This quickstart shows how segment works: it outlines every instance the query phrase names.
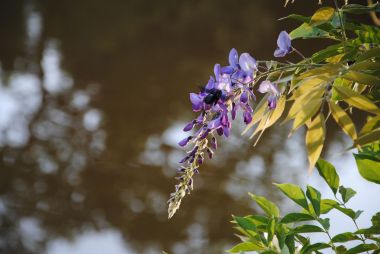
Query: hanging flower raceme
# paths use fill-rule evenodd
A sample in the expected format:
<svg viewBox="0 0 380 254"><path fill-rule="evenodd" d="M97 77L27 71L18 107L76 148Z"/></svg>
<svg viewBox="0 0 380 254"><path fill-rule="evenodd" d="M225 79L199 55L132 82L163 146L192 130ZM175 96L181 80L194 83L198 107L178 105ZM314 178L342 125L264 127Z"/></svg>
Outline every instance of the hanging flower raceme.
<svg viewBox="0 0 380 254"><path fill-rule="evenodd" d="M236 119L238 112L242 112L243 120L246 125L252 122L253 116L253 110L250 103L256 99L253 89L258 68L256 60L247 53L243 53L239 56L237 50L233 48L230 52L228 59L229 65L223 66L219 64L215 64L214 69L214 75L210 77L208 83L197 93L190 93L190 100L193 111L199 113L198 117L184 125L183 131L187 132L191 131L194 132L177 144L182 147L191 146L186 156L180 162L182 165L178 172L182 175L178 177L179 181L169 199L169 209L168 207L169 218L172 217L179 207L181 203L182 198L193 189L193 175L199 173L199 167L203 162L205 157L212 159L214 152L217 148L217 144L216 135L229 137L232 125L232 121ZM269 81L262 81L258 89L259 93L268 93L268 107L272 109L276 108L277 102L280 92L276 84ZM276 56L283 56L292 51L289 35L284 31L280 33L278 41L278 48L275 53Z"/></svg>
<svg viewBox="0 0 380 254"><path fill-rule="evenodd" d="M192 106L193 112L200 112L199 116L185 125L183 129L186 132L192 131L195 132L179 142L178 144L183 147L192 145L192 147L186 156L179 162L184 165L178 170L182 175L178 178L179 182L176 186L176 191L171 194L169 201L169 218L173 216L176 211L179 207L183 197L193 189L193 174L198 173L198 169L206 156L211 159L217 147L216 135L228 137L232 126L232 120L234 120L238 111L241 109L244 121L247 125L252 119L252 109L250 105L251 100L255 100L255 96L250 86L254 80L257 69L256 60L247 53L244 53L239 56L236 49L232 49L229 54L229 65L225 66L218 64L214 65L214 76L211 76L207 84L197 93L190 93L190 99Z"/></svg>

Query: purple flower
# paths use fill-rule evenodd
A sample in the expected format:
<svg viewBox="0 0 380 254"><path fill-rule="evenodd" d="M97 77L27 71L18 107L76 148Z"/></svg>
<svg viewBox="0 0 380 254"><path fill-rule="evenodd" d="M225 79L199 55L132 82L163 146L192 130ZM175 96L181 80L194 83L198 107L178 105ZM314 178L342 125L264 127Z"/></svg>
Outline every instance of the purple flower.
<svg viewBox="0 0 380 254"><path fill-rule="evenodd" d="M199 95L194 93L190 93L190 100L192 104L192 110L196 112L201 110L203 106L203 98Z"/></svg>
<svg viewBox="0 0 380 254"><path fill-rule="evenodd" d="M284 56L292 51L291 40L290 36L289 35L286 31L281 31L283 32L280 32L277 42L278 48L275 50L274 55L276 57L284 57Z"/></svg>
<svg viewBox="0 0 380 254"><path fill-rule="evenodd" d="M252 57L251 57L249 53L242 53L240 56L239 60L239 64L242 71L243 70L247 75L252 76L252 75L257 69L256 60Z"/></svg>
<svg viewBox="0 0 380 254"><path fill-rule="evenodd" d="M248 101L248 93L245 91L244 90L240 97L240 101L243 103L247 103Z"/></svg>
<svg viewBox="0 0 380 254"><path fill-rule="evenodd" d="M196 120L194 120L190 122L183 128L184 133L185 132L192 130L196 122Z"/></svg>
<svg viewBox="0 0 380 254"><path fill-rule="evenodd" d="M252 115L249 111L245 111L243 115L244 120L245 124L249 124L252 120Z"/></svg>
<svg viewBox="0 0 380 254"><path fill-rule="evenodd" d="M271 110L275 108L276 108L278 98L280 94L280 91L277 85L267 80L266 80L262 82L261 83L258 90L261 93L267 93L269 94L268 99L268 106Z"/></svg>
<svg viewBox="0 0 380 254"><path fill-rule="evenodd" d="M238 67L238 53L236 49L234 48L233 47L230 51L229 56L229 62L230 66L234 68L235 69L239 68Z"/></svg>
<svg viewBox="0 0 380 254"><path fill-rule="evenodd" d="M184 146L186 146L188 142L192 139L192 136L188 136L190 137L185 138L178 143L179 145L183 147Z"/></svg>

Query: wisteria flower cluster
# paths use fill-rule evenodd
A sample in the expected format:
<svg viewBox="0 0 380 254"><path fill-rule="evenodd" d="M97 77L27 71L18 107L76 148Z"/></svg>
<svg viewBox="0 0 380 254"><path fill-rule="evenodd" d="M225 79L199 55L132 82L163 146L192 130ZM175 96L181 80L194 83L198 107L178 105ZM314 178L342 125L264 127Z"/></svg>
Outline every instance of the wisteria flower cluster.
<svg viewBox="0 0 380 254"><path fill-rule="evenodd" d="M217 141L216 136L229 136L232 125L231 121L237 117L238 112L242 113L243 120L245 124L249 124L252 120L253 110L251 106L252 102L256 100L254 92L255 80L256 74L259 73L257 61L248 53L238 54L237 50L233 48L230 52L228 59L229 65L223 66L219 64L215 64L214 69L214 76L211 76L207 84L197 93L190 93L190 99L193 111L200 114L186 125L182 131L189 132L193 130L193 134L180 141L179 145L183 147L191 144L192 147L187 154L180 162L183 166L178 170L181 175L178 177L179 182L176 186L175 192L171 194L168 207L169 218L171 218L180 206L182 198L193 189L193 175L198 173L199 166L203 163L205 156L212 159L214 151L217 149ZM277 101L280 95L280 90L276 84L266 80L262 81L257 91L261 93L268 93L268 107L271 111L276 108ZM292 49L290 37L286 31L281 31L277 42L278 46L274 54L277 57L282 57L291 52Z"/></svg>

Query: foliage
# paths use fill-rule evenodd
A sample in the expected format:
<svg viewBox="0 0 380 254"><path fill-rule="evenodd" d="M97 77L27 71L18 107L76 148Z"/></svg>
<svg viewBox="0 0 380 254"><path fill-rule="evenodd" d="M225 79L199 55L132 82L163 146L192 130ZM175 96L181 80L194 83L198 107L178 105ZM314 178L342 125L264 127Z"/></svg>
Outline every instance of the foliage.
<svg viewBox="0 0 380 254"><path fill-rule="evenodd" d="M277 205L264 197L251 194L249 195L263 211L264 215L233 216L233 222L241 242L228 251L234 253L242 253L247 252L292 254L297 253L319 253L323 250L330 249L336 253L354 254L363 252L380 253L380 211L372 217L372 227L360 229L356 221L363 211L355 211L346 205L356 195L356 191L341 184L339 176L332 164L320 158L324 145L326 133L326 122L331 118L352 141L350 149L357 148L359 152L354 155L360 175L371 183L380 184L380 109L377 105L380 101L380 29L376 26L360 23L355 20L355 15L380 12L380 5L377 3L366 6L346 3L340 8L335 0L335 8L325 6L319 9L310 17L292 14L284 18L299 21L300 25L289 33L282 31L279 35L274 56L280 58L292 53L297 54L303 59L297 63L284 62L275 60L267 61L257 61L247 53L243 53L239 56L235 48L231 50L229 56L229 65L221 67L218 63L214 68L215 78L211 77L208 83L197 93L191 93L190 98L194 112L200 112L199 116L185 126L184 131L198 130L180 142L181 146L193 145L186 157L181 160L180 181L169 200L169 219L178 209L183 197L193 189L193 174L197 174L206 154L211 159L217 147L216 135L228 137L234 119L238 110L242 111L246 127L242 134L251 133L250 138L256 137L255 145L265 130L282 119L282 123L293 121L290 135L302 127L306 128L305 142L309 163L309 171L316 167L319 174L329 186L336 199L324 199L320 191L308 185L304 191L300 186L288 183L274 185L287 197L299 206L299 210L282 216ZM291 45L294 39L328 39L332 44L307 58ZM334 209L352 220L357 230L353 232L342 232L334 236L330 235L330 219L327 214ZM310 233L325 233L330 241L324 242L311 242ZM355 111L367 117L359 132L359 124L351 120ZM256 92L264 94L259 101L256 97Z"/></svg>
<svg viewBox="0 0 380 254"><path fill-rule="evenodd" d="M308 185L305 191L293 184L275 184L287 197L300 206L300 210L281 216L278 207L273 203L265 198L250 194L252 198L259 206L264 211L265 215L250 215L242 217L234 216L233 222L242 242L231 248L228 252L237 253L248 251L255 251L261 253L303 253L318 253L324 249L331 249L336 253L358 253L371 251L375 253L380 253L380 211L372 216L372 226L368 228L359 228L356 221L363 211L355 211L347 206L350 199L355 196L356 191L341 184L339 177L334 166L323 159L319 159L316 166L320 175L328 185L334 195L335 200L322 198L321 193L313 187ZM363 177L369 181L380 184L380 170L379 161L380 151L378 142L375 148L369 147L355 155L359 171ZM357 230L353 232L343 232L333 236L329 234L330 220L327 215L334 208L352 220ZM329 238L329 242L311 242L310 233L324 233ZM346 244L352 242L354 247L349 248Z"/></svg>
<svg viewBox="0 0 380 254"><path fill-rule="evenodd" d="M182 147L192 145L188 153L180 162L184 164L179 170L179 183L169 199L169 219L177 211L184 196L192 191L194 174L199 173L199 168L206 157L212 158L217 147L217 135L228 137L234 119L238 111L242 111L246 127L242 134L251 133L249 138L256 138L255 145L266 129L278 122L285 123L292 120L293 124L289 136L303 126L306 130L305 140L309 163L309 172L313 169L323 150L326 133L326 121L333 119L347 136L352 139L352 148L359 148L380 140L380 110L377 104L380 100L380 31L378 27L360 23L354 20L355 14L363 14L380 10L378 3L367 6L352 4L345 4L341 8L323 7L319 9L310 17L292 14L284 18L299 21L301 25L289 33L282 31L279 36L274 56L280 58L292 53L297 54L303 59L297 63L284 62L276 60L266 61L257 61L247 53L243 53L239 56L236 50L232 49L229 55L229 66L223 66L216 64L214 68L215 78L211 77L208 83L197 93L191 93L190 98L194 112L200 112L199 116L184 126L184 132L199 128L179 143ZM306 58L291 44L294 39L328 39L332 44ZM354 111L367 116L367 120L359 132L358 125L351 120ZM377 164L373 166L368 165L365 155L357 155L358 167L376 168ZM377 173L367 171L359 171L367 180L376 177ZM260 100L256 98L257 92L265 94Z"/></svg>

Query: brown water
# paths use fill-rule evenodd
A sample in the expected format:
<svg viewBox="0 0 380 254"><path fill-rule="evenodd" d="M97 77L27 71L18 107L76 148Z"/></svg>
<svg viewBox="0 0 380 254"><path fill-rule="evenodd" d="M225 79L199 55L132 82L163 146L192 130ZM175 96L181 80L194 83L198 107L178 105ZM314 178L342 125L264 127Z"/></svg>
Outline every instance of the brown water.
<svg viewBox="0 0 380 254"><path fill-rule="evenodd" d="M266 133L257 147L252 149L252 142L241 136L238 125L233 135L217 153L215 161L207 163L195 180L195 191L185 199L180 210L171 220L167 220L166 201L175 184L175 170L183 153L175 144L181 137L183 124L192 117L188 94L207 81L215 62L225 63L230 47L249 52L258 59L270 59L276 46L276 35L290 24L275 21L293 11L310 13L319 6L304 0L284 10L282 1L225 0L171 1L128 0L124 1L86 0L37 1L2 0L0 4L0 60L1 64L0 91L0 253L90 253L81 248L64 249L71 244L75 246L88 244L92 254L103 246L108 253L159 253L162 249L172 253L220 253L237 241L230 223L231 214L244 214L254 211L246 192L264 194L275 200L280 198L272 189L272 182L297 181L299 175L305 175L306 161L303 149L302 132L287 140L288 127L278 126ZM299 47L306 54L321 45L304 45ZM333 129L328 135L335 136Z"/></svg>

